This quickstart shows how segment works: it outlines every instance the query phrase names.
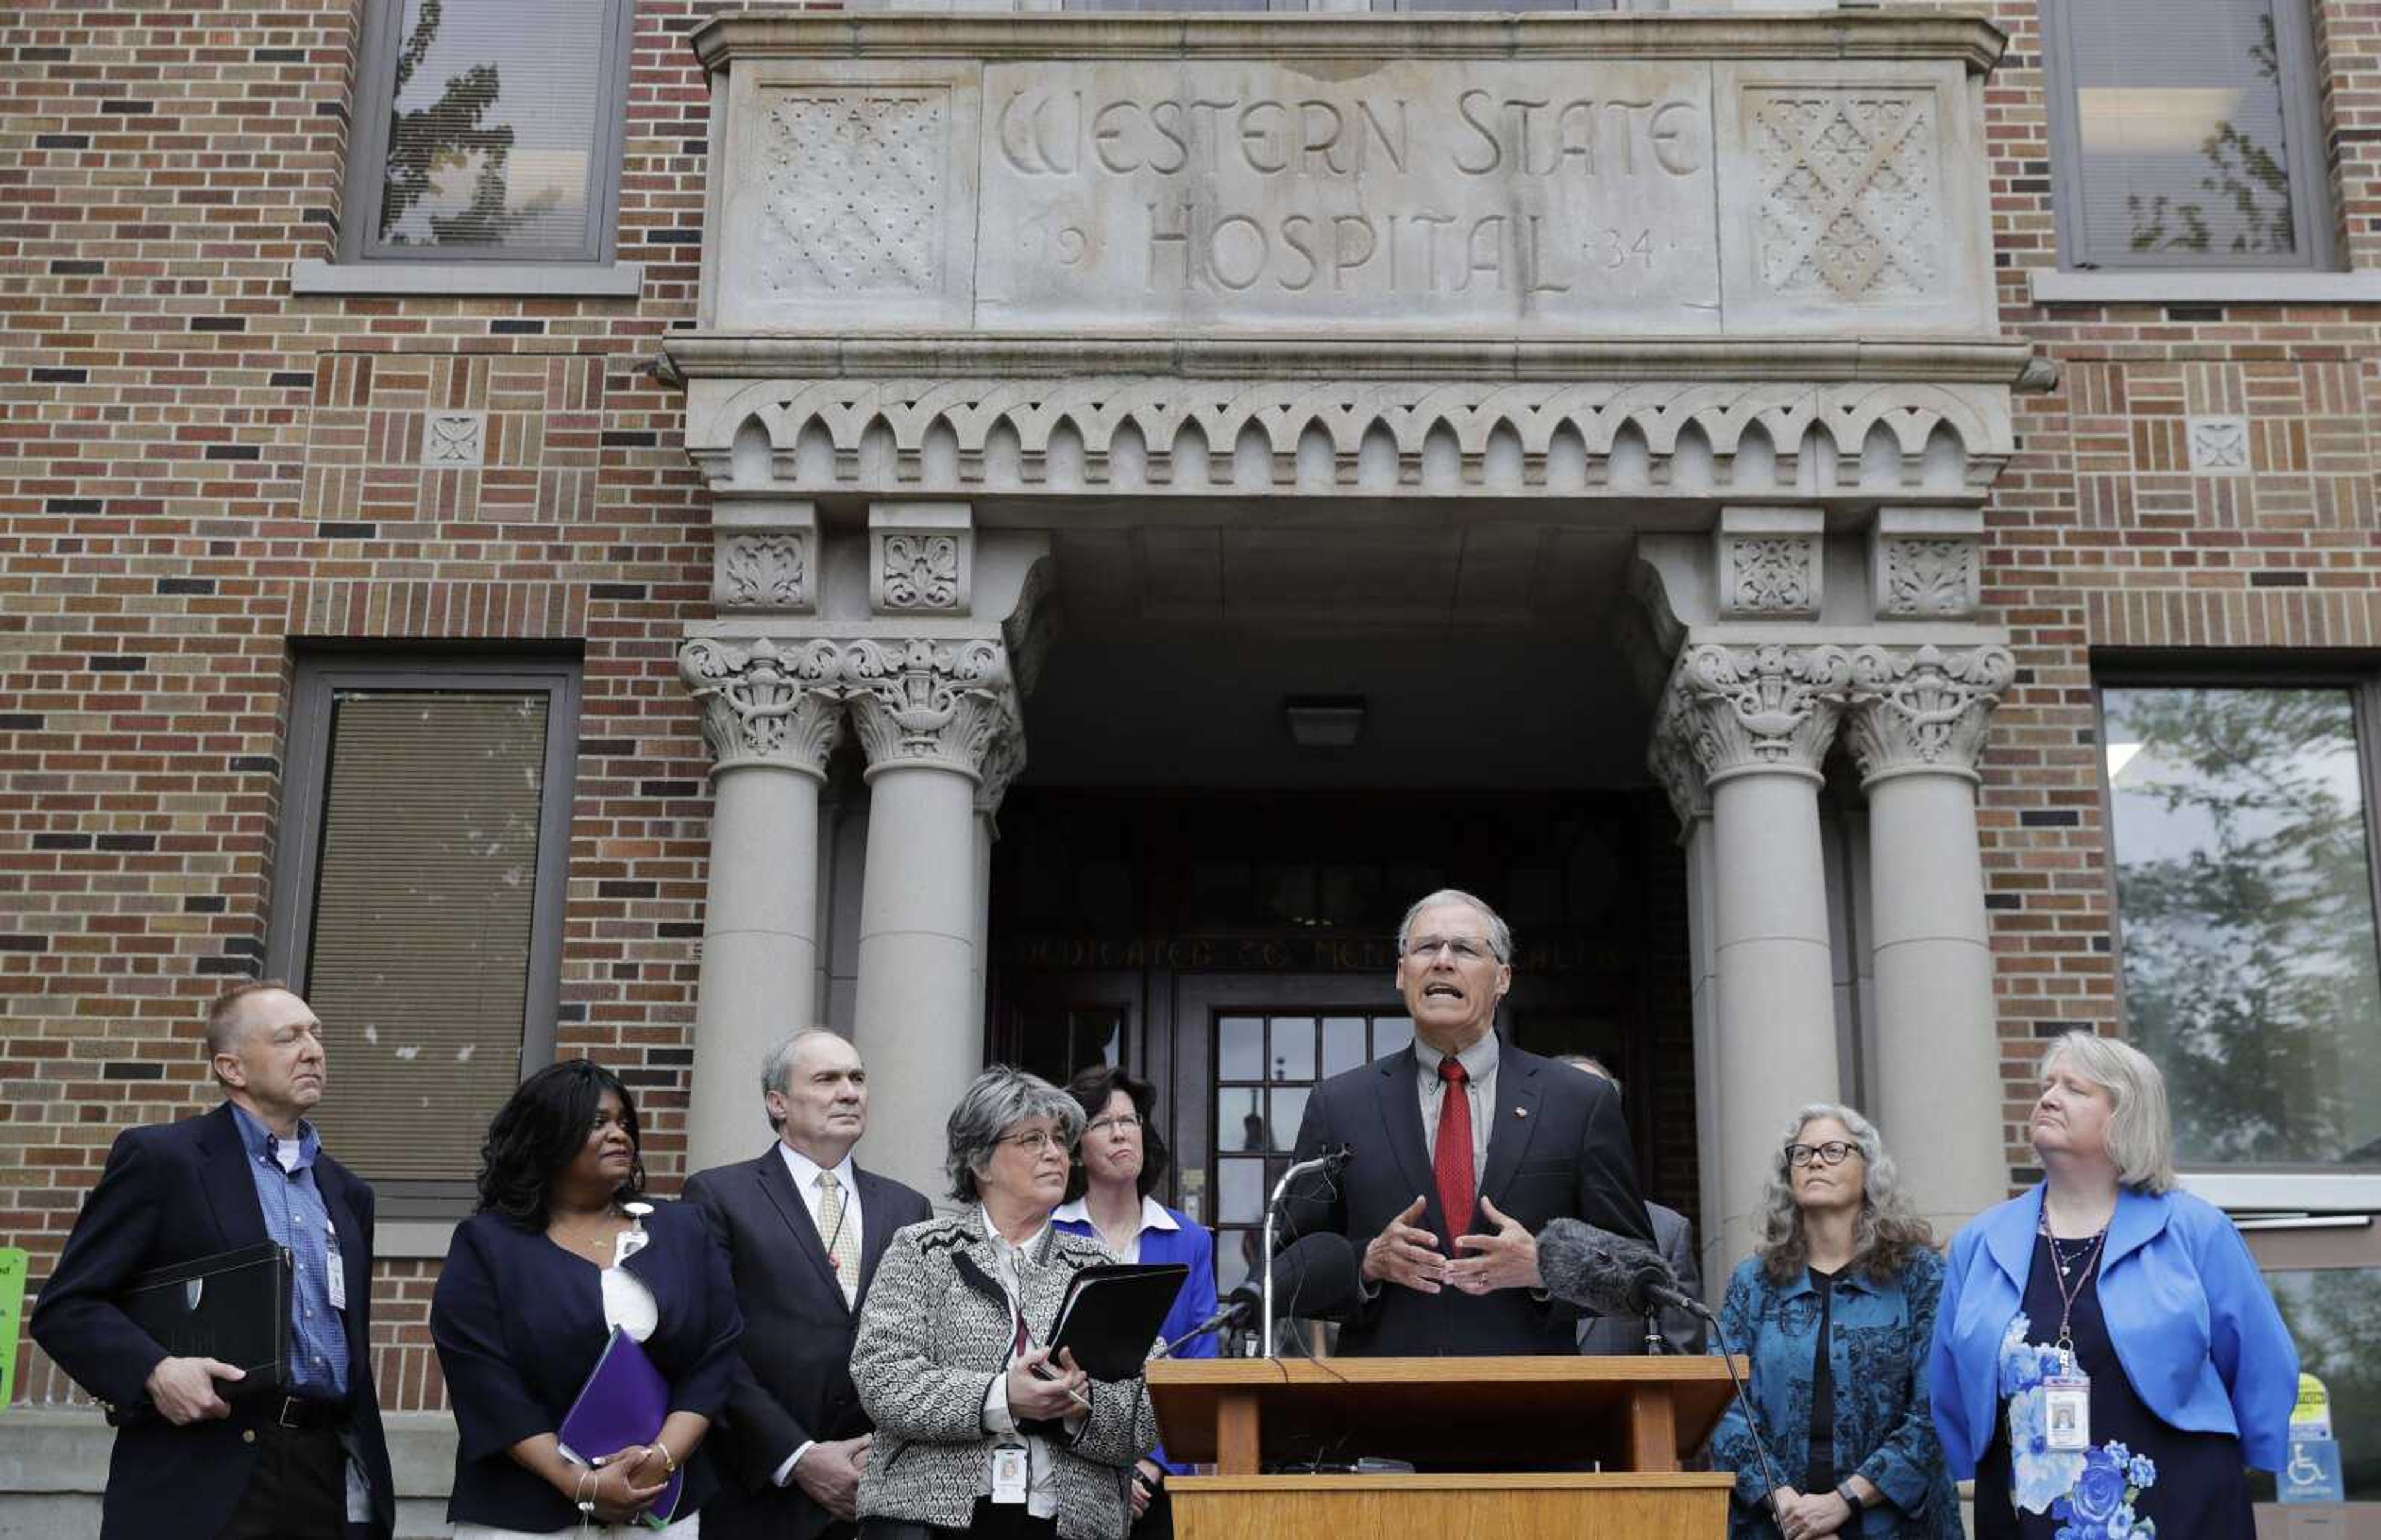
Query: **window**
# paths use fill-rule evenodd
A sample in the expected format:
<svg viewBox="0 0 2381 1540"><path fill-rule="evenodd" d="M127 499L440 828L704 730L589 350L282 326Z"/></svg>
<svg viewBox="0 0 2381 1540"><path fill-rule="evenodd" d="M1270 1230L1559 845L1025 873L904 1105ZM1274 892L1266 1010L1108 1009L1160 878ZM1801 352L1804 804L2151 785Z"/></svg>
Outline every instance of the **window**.
<svg viewBox="0 0 2381 1540"><path fill-rule="evenodd" d="M470 1194L486 1123L530 1067L552 1058L579 686L575 665L300 659L292 710L268 967L305 995L325 1025L333 1087L314 1119L342 1160L381 1186L385 1216L453 1216Z"/></svg>
<svg viewBox="0 0 2381 1540"><path fill-rule="evenodd" d="M2180 1161L2188 1166L2381 1171L2381 958L2376 955L2375 866L2371 837L2376 688L2371 679L2338 682L2105 683L2101 692L2126 1026L2130 1038L2159 1062L2168 1081Z"/></svg>
<svg viewBox="0 0 2381 1540"><path fill-rule="evenodd" d="M1262 1277L1254 1262L1260 1253L1264 1206L1273 1186L1288 1168L1311 1091L1316 1082L1399 1050L1411 1042L1412 1025L1402 1008L1383 1011L1323 1014L1219 1014L1215 1020L1215 1160L1217 1184L1213 1214L1218 1294Z"/></svg>
<svg viewBox="0 0 2381 1540"><path fill-rule="evenodd" d="M2069 267L2303 268L2327 265L2332 243L2307 0L2044 0L2042 13L2055 153L2055 201L2062 253Z"/></svg>
<svg viewBox="0 0 2381 1540"><path fill-rule="evenodd" d="M617 192L632 16L630 0L368 0L360 67L355 129L347 177L342 253L348 262L601 262L609 258Z"/></svg>

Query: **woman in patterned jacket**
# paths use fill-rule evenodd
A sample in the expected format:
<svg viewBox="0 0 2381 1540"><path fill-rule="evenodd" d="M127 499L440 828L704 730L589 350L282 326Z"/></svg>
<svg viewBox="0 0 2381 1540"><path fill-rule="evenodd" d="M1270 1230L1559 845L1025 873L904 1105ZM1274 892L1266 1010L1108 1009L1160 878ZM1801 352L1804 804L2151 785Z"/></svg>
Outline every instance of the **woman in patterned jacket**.
<svg viewBox="0 0 2381 1540"><path fill-rule="evenodd" d="M1780 1143L1768 1184L1764 1241L1732 1275L1720 1318L1726 1340L1752 1360L1750 1388L1774 1467L1765 1469L1755 1452L1741 1406L1731 1405L1712 1437L1715 1466L1738 1473L1731 1514L1731 1536L1860 1536L1871 1540L1960 1540L1959 1509L1932 1424L1926 1368L1944 1270L1926 1223L1911 1210L1874 1125L1850 1107L1820 1103L1802 1109Z"/></svg>
<svg viewBox="0 0 2381 1540"><path fill-rule="evenodd" d="M1046 1345L1069 1280L1080 1268L1108 1260L1096 1241L1056 1231L1049 1216L1063 1197L1083 1113L1072 1097L1037 1077L996 1065L973 1082L948 1118L946 1168L962 1212L900 1229L881 1262L859 1324L851 1367L857 1390L877 1430L857 1498L863 1538L913 1540L938 1534L1123 1540L1130 1522L1129 1483L1135 1461L1156 1444L1155 1419L1143 1381L1093 1382L1066 1353L1051 1361Z"/></svg>

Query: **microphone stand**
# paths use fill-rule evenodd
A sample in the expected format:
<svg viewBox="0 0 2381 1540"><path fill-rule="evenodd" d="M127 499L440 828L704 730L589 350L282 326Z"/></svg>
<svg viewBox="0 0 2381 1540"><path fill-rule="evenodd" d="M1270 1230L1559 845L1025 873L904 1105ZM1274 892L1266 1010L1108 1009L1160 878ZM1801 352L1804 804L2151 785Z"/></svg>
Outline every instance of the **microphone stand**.
<svg viewBox="0 0 2381 1540"><path fill-rule="evenodd" d="M1288 1167L1273 1189L1264 1212L1262 1248L1264 1265L1262 1298L1262 1357L1276 1357L1274 1333L1275 1318L1274 1246L1277 1209L1291 1181L1302 1175L1331 1168L1345 1157L1328 1150L1324 1155Z"/></svg>
<svg viewBox="0 0 2381 1540"><path fill-rule="evenodd" d="M1734 1384L1740 1403L1744 1409L1748 1431L1767 1485L1765 1500L1774 1520L1783 1531L1782 1518L1777 1511L1776 1494L1781 1485L1761 1434L1757 1411L1751 1399L1744 1379L1736 1372L1734 1348L1716 1314L1705 1309L1700 1313L1711 1326L1721 1348L1721 1355Z"/></svg>

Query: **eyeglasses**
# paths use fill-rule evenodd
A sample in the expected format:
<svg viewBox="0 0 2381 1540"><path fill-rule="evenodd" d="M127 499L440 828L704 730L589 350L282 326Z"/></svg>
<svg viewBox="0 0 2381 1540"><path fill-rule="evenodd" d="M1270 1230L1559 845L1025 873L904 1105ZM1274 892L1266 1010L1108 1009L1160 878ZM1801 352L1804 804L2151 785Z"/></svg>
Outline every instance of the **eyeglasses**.
<svg viewBox="0 0 2381 1540"><path fill-rule="evenodd" d="M1463 936L1425 936L1410 939L1403 944L1401 955L1427 960L1433 959L1443 949L1459 961L1473 961L1493 955L1493 947L1484 939Z"/></svg>
<svg viewBox="0 0 2381 1540"><path fill-rule="evenodd" d="M1796 1167L1808 1167L1815 1161L1828 1167L1838 1166L1851 1155L1858 1153L1858 1145L1839 1141L1831 1141L1818 1145L1796 1143L1788 1145L1785 1153L1789 1165Z"/></svg>
<svg viewBox="0 0 2381 1540"><path fill-rule="evenodd" d="M1136 1115L1127 1114L1102 1118L1087 1124L1087 1132L1118 1134L1138 1133L1146 1126L1144 1119Z"/></svg>
<svg viewBox="0 0 2381 1540"><path fill-rule="evenodd" d="M1037 1154L1044 1147L1063 1154L1069 1148L1068 1142L1055 1132L1035 1131L1000 1137L996 1142L1023 1153Z"/></svg>

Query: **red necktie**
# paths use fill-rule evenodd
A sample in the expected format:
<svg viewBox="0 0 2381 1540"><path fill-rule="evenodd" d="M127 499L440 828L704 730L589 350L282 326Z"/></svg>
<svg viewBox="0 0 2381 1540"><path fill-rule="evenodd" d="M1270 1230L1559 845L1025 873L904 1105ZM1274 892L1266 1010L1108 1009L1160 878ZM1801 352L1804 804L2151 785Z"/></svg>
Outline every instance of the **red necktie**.
<svg viewBox="0 0 2381 1540"><path fill-rule="evenodd" d="M1437 1069L1444 1083L1434 1159L1435 1179L1448 1229L1444 1242L1449 1254L1455 1253L1455 1238L1468 1232L1475 1201L1471 1126L1466 1086L1468 1075L1459 1061L1452 1056L1442 1057Z"/></svg>

